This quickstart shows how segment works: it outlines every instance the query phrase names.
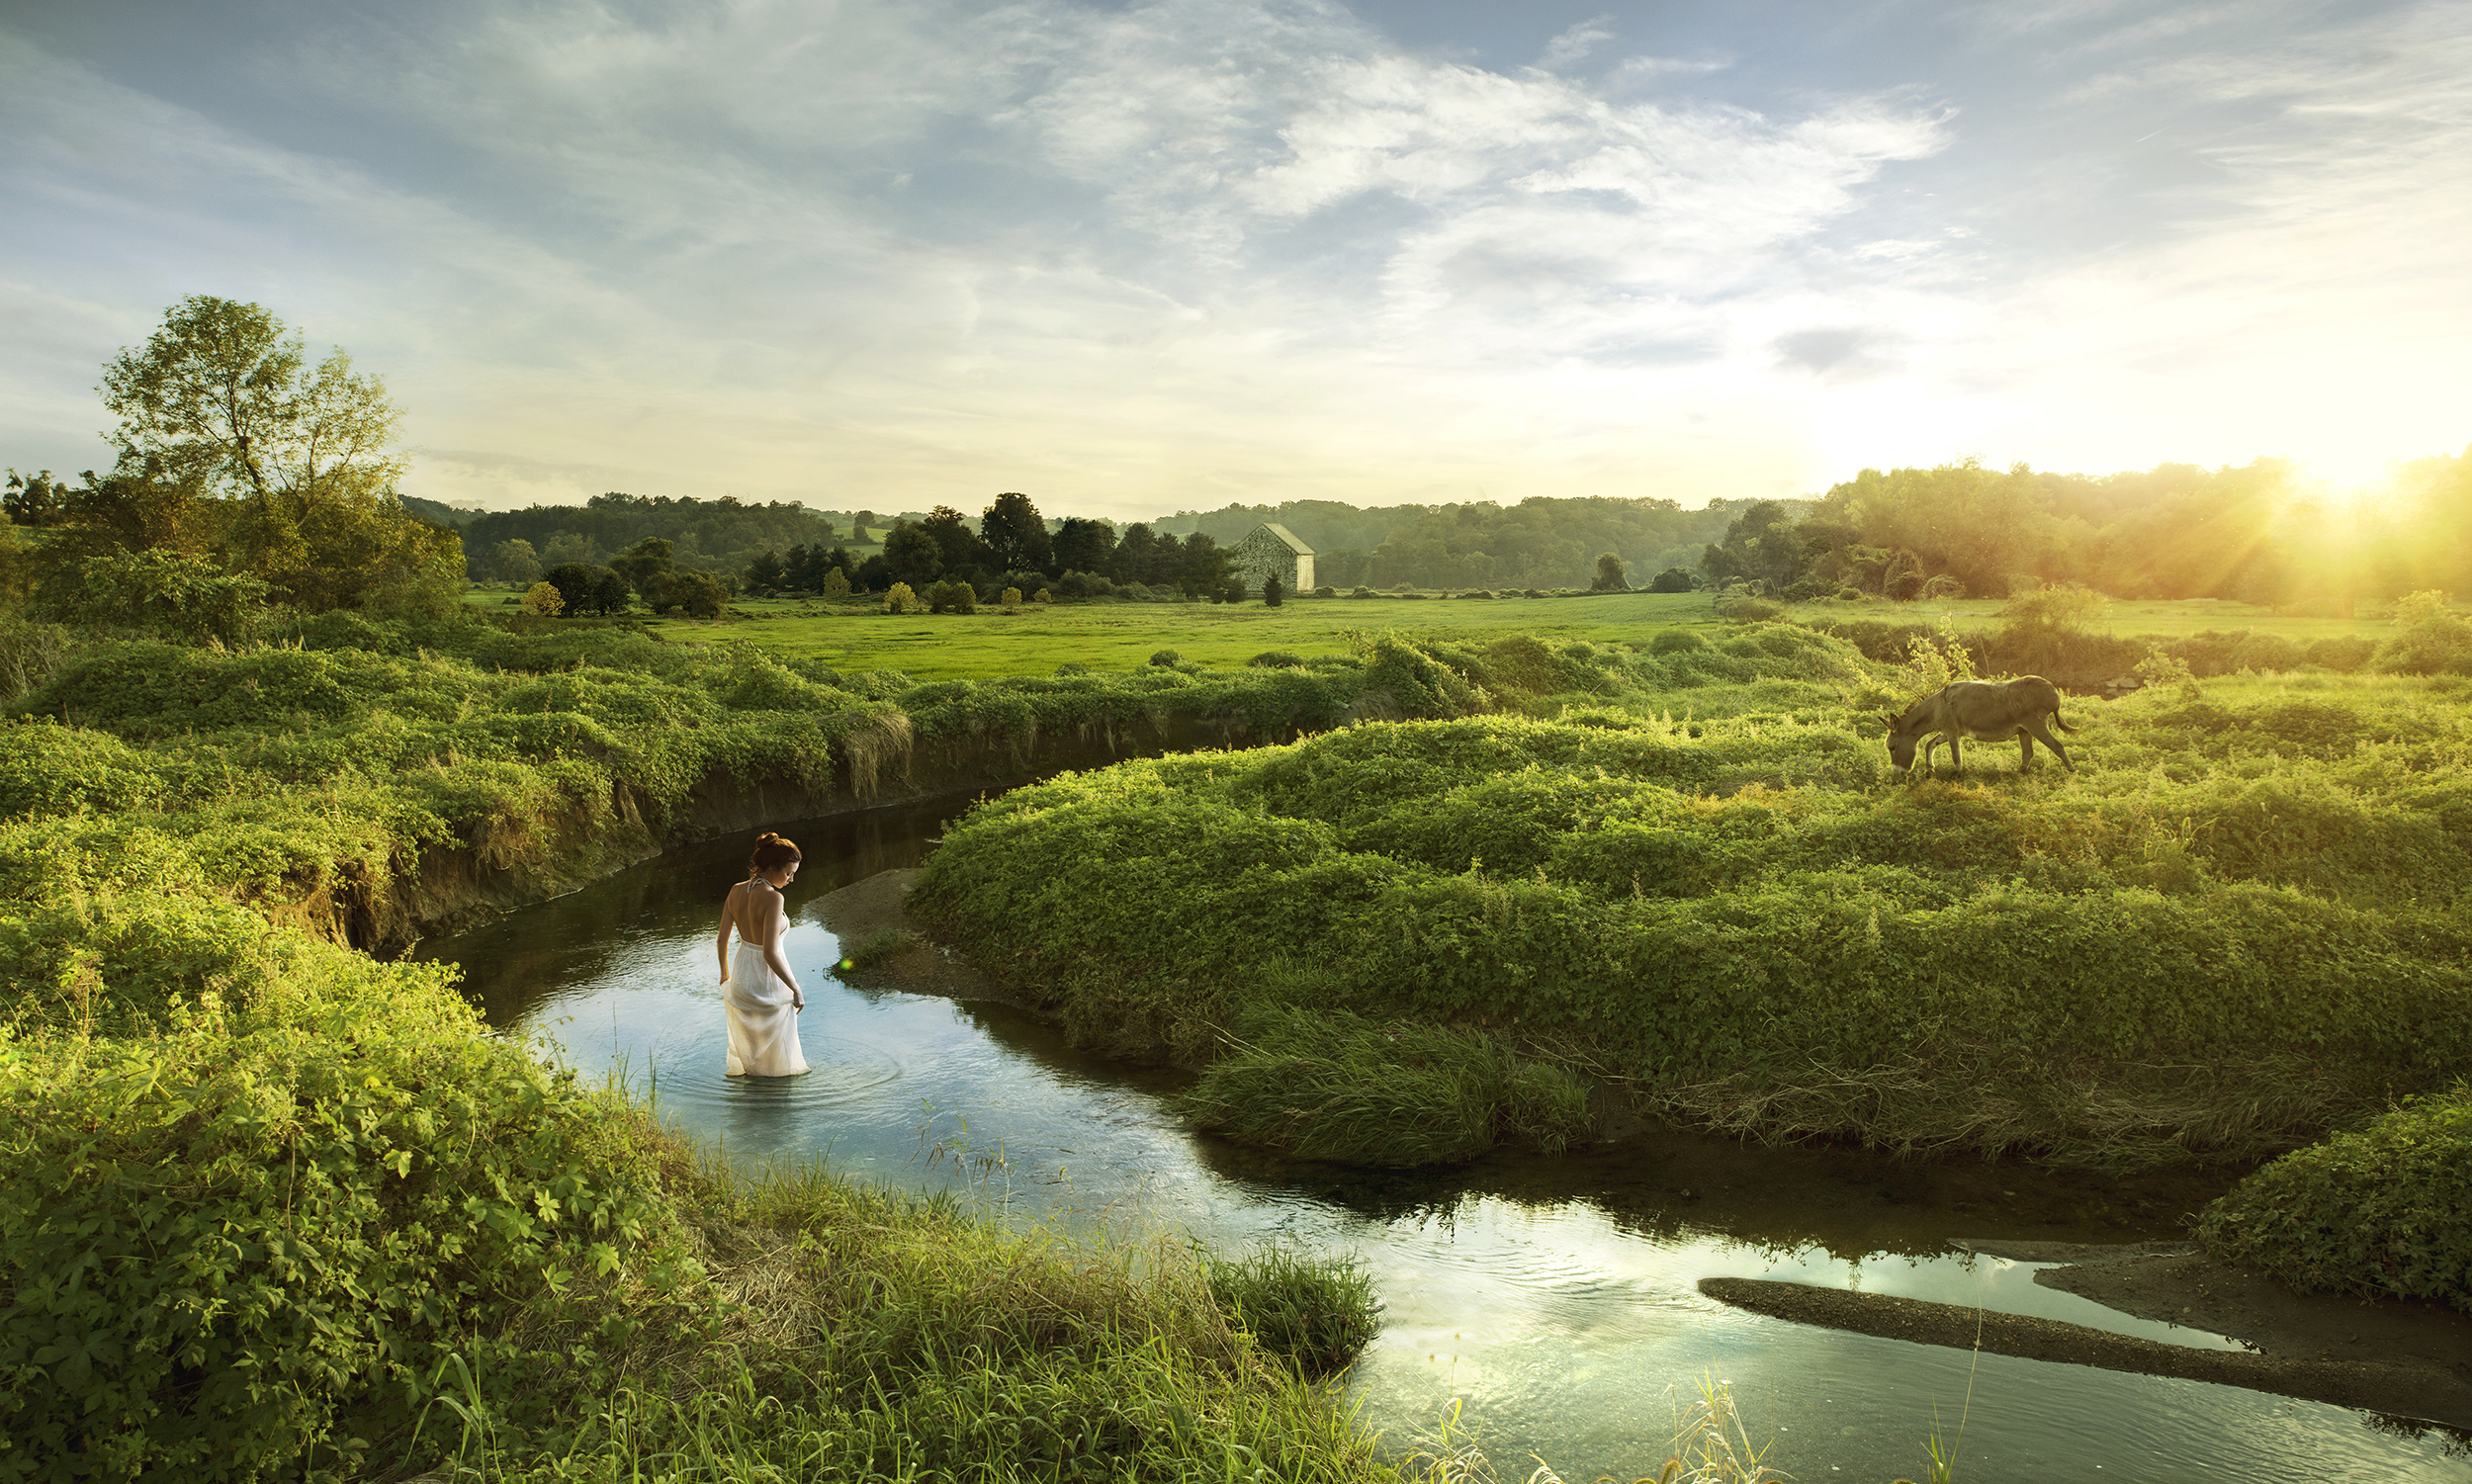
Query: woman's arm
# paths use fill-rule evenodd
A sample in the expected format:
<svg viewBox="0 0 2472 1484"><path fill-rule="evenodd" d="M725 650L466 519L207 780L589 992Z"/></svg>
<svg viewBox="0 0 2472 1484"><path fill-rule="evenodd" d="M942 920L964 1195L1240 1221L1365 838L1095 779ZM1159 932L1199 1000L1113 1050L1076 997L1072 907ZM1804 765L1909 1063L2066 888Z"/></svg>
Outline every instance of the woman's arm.
<svg viewBox="0 0 2472 1484"><path fill-rule="evenodd" d="M729 897L726 896L716 942L717 953L719 960L721 982L726 985L729 979L729 960L733 922ZM732 893L736 894L737 888L732 888Z"/></svg>
<svg viewBox="0 0 2472 1484"><path fill-rule="evenodd" d="M785 905L776 891L768 894L762 910L764 932L764 958L773 974L790 986L793 1009L804 1010L803 994L783 955L781 944L786 924Z"/></svg>

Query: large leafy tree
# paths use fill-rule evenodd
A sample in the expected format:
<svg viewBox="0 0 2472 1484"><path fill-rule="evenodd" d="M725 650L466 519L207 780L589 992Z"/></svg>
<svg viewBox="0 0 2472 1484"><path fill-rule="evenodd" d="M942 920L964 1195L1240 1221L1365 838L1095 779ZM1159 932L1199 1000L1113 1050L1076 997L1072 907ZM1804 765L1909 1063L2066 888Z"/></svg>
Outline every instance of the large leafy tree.
<svg viewBox="0 0 2472 1484"><path fill-rule="evenodd" d="M1009 492L999 494L983 514L980 535L1005 570L1034 570L1055 575L1051 538L1039 511L1024 493Z"/></svg>
<svg viewBox="0 0 2472 1484"><path fill-rule="evenodd" d="M944 567L940 549L933 535L926 527L906 521L898 521L884 538L882 557L893 578L919 588L933 580L942 573Z"/></svg>
<svg viewBox="0 0 2472 1484"><path fill-rule="evenodd" d="M377 585L411 580L438 586L462 575L462 550L457 534L406 515L395 485L407 464L393 440L401 417L378 377L359 374L340 347L311 366L301 338L259 306L197 295L174 306L144 346L126 349L105 366L101 391L106 409L120 421L105 437L120 457L110 480L88 480L89 499L70 501L69 519L87 538L61 547L90 558L94 546L130 550L212 547L227 567L270 581L285 598L310 609L357 604Z"/></svg>

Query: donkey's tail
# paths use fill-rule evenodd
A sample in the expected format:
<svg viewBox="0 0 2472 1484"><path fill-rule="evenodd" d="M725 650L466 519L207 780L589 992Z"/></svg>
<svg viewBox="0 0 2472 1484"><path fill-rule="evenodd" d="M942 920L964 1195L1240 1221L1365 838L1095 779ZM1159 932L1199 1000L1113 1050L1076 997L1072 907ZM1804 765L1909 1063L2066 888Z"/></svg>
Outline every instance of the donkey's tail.
<svg viewBox="0 0 2472 1484"><path fill-rule="evenodd" d="M2073 734L2077 730L2070 726L2061 716L2056 707L2051 714L2054 723L2061 731Z"/></svg>

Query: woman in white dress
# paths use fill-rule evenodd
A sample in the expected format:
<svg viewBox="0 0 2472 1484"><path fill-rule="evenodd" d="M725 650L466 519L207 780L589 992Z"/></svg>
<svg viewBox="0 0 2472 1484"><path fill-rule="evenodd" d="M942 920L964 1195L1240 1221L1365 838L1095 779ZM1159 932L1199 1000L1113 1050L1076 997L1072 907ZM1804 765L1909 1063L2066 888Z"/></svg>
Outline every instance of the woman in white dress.
<svg viewBox="0 0 2472 1484"><path fill-rule="evenodd" d="M804 1008L803 995L782 954L781 941L786 920L782 891L797 874L802 857L795 843L775 833L762 833L751 856L750 879L733 888L726 898L717 940L727 1019L727 1076L772 1077L800 1075L810 1070L800 1048L795 1018Z"/></svg>

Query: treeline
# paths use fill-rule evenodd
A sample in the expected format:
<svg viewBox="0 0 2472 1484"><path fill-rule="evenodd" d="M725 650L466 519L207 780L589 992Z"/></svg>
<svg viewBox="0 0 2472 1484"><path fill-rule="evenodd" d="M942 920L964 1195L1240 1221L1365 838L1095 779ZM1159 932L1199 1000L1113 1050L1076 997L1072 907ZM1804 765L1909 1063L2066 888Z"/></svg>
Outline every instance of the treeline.
<svg viewBox="0 0 2472 1484"><path fill-rule="evenodd" d="M2346 501L2286 461L2267 459L2214 471L2178 464L2101 477L2040 473L2020 465L1998 472L1974 461L1928 469L1868 470L1833 487L1807 512L1763 501L1742 512L1701 555L1701 571L1720 585L1744 580L1798 600L1835 595L2004 595L2023 587L2076 583L2123 598L2220 598L2266 606L2347 614L2356 600L2386 601L2414 591L2472 588L2472 453L2400 464L2383 485Z"/></svg>
<svg viewBox="0 0 2472 1484"><path fill-rule="evenodd" d="M1158 535L1146 523L1133 523L1119 532L1111 521L1081 516L1050 522L1024 493L1009 492L999 495L975 521L951 506L937 506L921 520L899 519L884 535L880 551L861 557L844 547L813 543L782 553L760 552L743 572L747 590L759 595L803 593L837 596L851 590L888 591L898 582L924 593L933 586L969 588L975 601L995 601L1008 586L1029 594L1045 587L1059 596L1201 597L1236 602L1249 594L1228 551L1207 534Z"/></svg>
<svg viewBox="0 0 2472 1484"><path fill-rule="evenodd" d="M1669 498L1554 498L1533 497L1507 508L1489 501L1445 505L1406 505L1362 509L1323 499L1271 505L1231 505L1212 512L1182 512L1152 524L1154 533L1198 533L1222 543L1237 541L1261 523L1279 522L1315 550L1317 579L1336 587L1561 587L1591 583L1598 558L1611 551L1624 561L1636 586L1667 567L1696 567L1706 544L1718 539L1751 500L1717 500L1704 509L1685 509Z"/></svg>
<svg viewBox="0 0 2472 1484"><path fill-rule="evenodd" d="M759 551L813 543L830 543L847 532L823 515L794 502L748 503L730 495L708 500L691 497L644 496L612 491L591 497L583 506L534 506L514 511L484 513L467 517L462 526L470 575L527 585L549 567L574 563L598 565L650 538L668 542L677 567L720 574L737 572Z"/></svg>

